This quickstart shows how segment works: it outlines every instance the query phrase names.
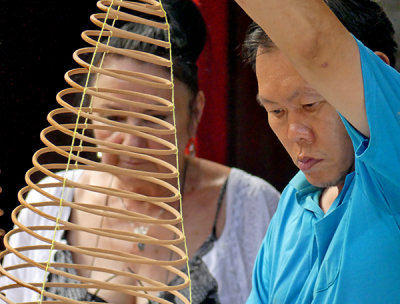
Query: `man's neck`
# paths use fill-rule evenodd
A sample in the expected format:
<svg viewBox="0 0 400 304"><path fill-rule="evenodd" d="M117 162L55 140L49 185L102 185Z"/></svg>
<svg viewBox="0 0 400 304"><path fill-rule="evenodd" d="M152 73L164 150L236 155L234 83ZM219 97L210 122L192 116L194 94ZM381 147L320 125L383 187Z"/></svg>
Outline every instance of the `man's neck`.
<svg viewBox="0 0 400 304"><path fill-rule="evenodd" d="M340 183L339 185L328 187L323 190L320 199L319 203L320 207L325 214L329 209L342 190L343 189L344 183Z"/></svg>

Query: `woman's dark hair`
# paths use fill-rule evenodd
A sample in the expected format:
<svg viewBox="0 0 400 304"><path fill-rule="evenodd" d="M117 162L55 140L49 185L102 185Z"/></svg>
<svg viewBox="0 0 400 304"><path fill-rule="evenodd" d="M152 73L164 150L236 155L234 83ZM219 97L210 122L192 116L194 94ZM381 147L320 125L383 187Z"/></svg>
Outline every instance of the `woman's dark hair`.
<svg viewBox="0 0 400 304"><path fill-rule="evenodd" d="M197 66L196 62L203 49L206 38L206 28L204 20L196 5L190 0L162 0L162 4L167 15L169 25L170 25L173 67L174 76L188 87L193 94L197 94L198 88ZM170 55L169 49L136 40L132 40L113 37L110 40L109 45L114 47L135 50L154 54L169 59ZM146 25L135 23L126 23L121 25L121 29L134 33L164 41L168 41L168 31ZM156 21L163 22L165 19L150 15L138 13L135 15Z"/></svg>
<svg viewBox="0 0 400 304"><path fill-rule="evenodd" d="M387 55L390 61L391 66L395 67L396 59L395 54L397 49L397 45L394 39L394 30L392 24L383 10L375 1L369 0L324 0L333 12L346 28L351 33L365 45L373 51L380 51ZM257 24L254 23L249 26L245 40L242 49L242 53L244 60L251 64L254 70L258 47L261 47L267 51L276 47L269 37L266 34Z"/></svg>

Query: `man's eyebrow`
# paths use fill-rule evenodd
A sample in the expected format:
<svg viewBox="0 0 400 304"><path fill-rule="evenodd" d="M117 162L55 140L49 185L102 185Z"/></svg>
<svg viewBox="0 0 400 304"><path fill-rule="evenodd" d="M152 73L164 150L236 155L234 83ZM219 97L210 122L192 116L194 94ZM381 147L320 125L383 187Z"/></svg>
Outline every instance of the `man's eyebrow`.
<svg viewBox="0 0 400 304"><path fill-rule="evenodd" d="M307 97L311 98L315 98L324 99L324 97L319 93L315 90L311 88L306 88L304 91L304 95Z"/></svg>
<svg viewBox="0 0 400 304"><path fill-rule="evenodd" d="M264 106L266 104L274 104L276 103L272 101L264 98L262 97L258 94L257 93L256 99L259 104L259 105Z"/></svg>
<svg viewBox="0 0 400 304"><path fill-rule="evenodd" d="M303 93L303 94L309 97L318 98L323 98L316 90L310 87L306 87L301 90L298 90L294 91L292 95L287 98L288 101L291 102L301 94L302 91ZM262 106L264 106L266 104L277 104L277 102L272 101L265 98L264 98L258 94L257 93L256 101Z"/></svg>
<svg viewBox="0 0 400 304"><path fill-rule="evenodd" d="M258 94L256 98L258 102L261 106L264 106L266 104L277 104L277 102L272 101L265 98L264 98ZM297 90L290 96L289 96L287 100L290 102L294 100L299 94L299 90Z"/></svg>

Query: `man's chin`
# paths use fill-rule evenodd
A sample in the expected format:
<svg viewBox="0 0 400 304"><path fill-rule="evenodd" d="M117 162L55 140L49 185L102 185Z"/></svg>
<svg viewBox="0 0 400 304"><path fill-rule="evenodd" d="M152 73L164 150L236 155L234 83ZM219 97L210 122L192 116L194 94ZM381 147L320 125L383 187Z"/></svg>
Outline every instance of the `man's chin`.
<svg viewBox="0 0 400 304"><path fill-rule="evenodd" d="M318 177L305 174L305 176L308 182L312 185L319 188L327 188L337 186L343 184L345 180L347 174L337 176L333 177Z"/></svg>

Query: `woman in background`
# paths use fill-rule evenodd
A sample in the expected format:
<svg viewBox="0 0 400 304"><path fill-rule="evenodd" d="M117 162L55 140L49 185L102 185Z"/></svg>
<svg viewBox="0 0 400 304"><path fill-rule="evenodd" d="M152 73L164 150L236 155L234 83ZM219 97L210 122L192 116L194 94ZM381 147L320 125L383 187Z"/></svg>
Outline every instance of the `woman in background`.
<svg viewBox="0 0 400 304"><path fill-rule="evenodd" d="M204 94L198 87L196 62L204 46L206 35L206 28L202 17L196 6L189 0L167 0L162 2L170 22L175 83L175 105L179 160L183 213L192 280L193 304L206 303L238 304L246 301L251 289L251 275L255 257L279 198L278 192L266 182L245 172L190 155L183 156L185 148L194 138L201 118L205 101ZM72 178L81 183L126 190L149 196L165 196L164 188L127 176L114 176L104 173L75 170ZM156 259L166 259L166 253L150 245L136 244L91 236L80 231L70 231L58 237L69 244L76 246L96 246L142 255ZM158 207L147 203L107 196L103 194L83 192L78 189L68 194L67 200L120 208L162 219L168 216ZM114 219L99 222L98 218L76 210L66 210L62 216L71 222L88 226L133 231L140 230L142 234L159 238L166 238L165 232L154 226L136 226L132 223ZM116 304L138 303L149 303L145 300L108 290L99 290L48 288L51 292L77 300L86 301L108 302ZM108 55L102 65L106 68L143 72L170 79L169 69L117 55ZM147 148L161 149L158 144L134 135L102 130L94 131L95 138L121 144ZM115 89L131 90L170 99L170 91L136 85L100 74L97 86ZM103 154L101 161L106 164L137 170L159 172L164 170L153 163L116 155ZM177 280L159 269L157 273L147 265L135 265L119 262L112 265L114 269L129 271L171 284ZM110 46L150 53L169 58L169 50L142 42L111 38ZM52 261L107 266L106 261L64 251L57 251L52 257ZM172 115L130 107L94 97L93 102L103 108L140 112L173 123ZM168 41L167 32L159 29L146 27L139 24L127 23L122 28L128 31ZM124 284L144 284L131 279L106 276L100 273L81 270L77 274L95 279ZM29 291L22 293L17 289L6 292L7 297L15 302L36 301L37 295ZM18 218L25 226L42 224L43 219L24 209ZM124 116L108 116L109 119L134 125L146 126L152 122ZM19 277L30 280L36 274L38 281L43 281L43 272L32 270L28 273L18 273ZM44 201L43 196L32 191L27 198L28 202ZM10 240L14 247L26 245L28 241L15 236ZM15 257L10 255L5 258L3 266L16 264ZM49 274L48 282L66 282L56 275ZM175 158L163 157L165 161L174 164ZM162 294L165 298L175 303L170 294ZM44 212L56 214L54 209ZM165 140L173 140L165 135ZM61 195L55 191L54 196ZM150 102L144 99L139 102Z"/></svg>

